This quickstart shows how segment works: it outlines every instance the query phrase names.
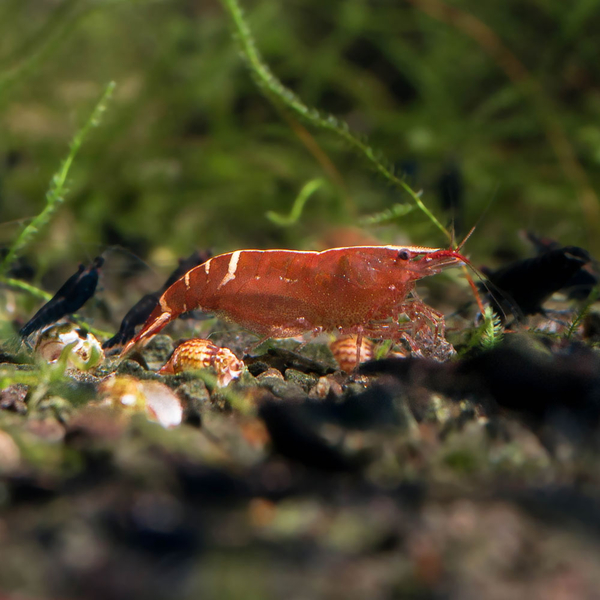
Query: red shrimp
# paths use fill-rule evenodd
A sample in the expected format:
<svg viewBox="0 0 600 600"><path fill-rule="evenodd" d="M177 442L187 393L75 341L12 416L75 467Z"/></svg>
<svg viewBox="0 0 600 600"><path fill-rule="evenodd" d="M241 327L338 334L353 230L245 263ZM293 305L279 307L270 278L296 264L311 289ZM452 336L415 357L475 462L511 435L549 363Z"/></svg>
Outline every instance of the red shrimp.
<svg viewBox="0 0 600 600"><path fill-rule="evenodd" d="M338 331L342 334L356 334L359 346L363 336L396 340L406 339L413 350L418 350L414 340L416 334L431 331L434 339L444 332L444 316L419 300L414 291L416 281L451 266L471 263L456 250L409 246L360 246L329 249L322 251L260 250L240 250L216 256L189 271L168 288L138 334L125 347L122 354L126 354L135 344L147 340L184 312L199 309L236 323L266 339L294 337L309 332ZM397 321L404 314L406 321Z"/></svg>

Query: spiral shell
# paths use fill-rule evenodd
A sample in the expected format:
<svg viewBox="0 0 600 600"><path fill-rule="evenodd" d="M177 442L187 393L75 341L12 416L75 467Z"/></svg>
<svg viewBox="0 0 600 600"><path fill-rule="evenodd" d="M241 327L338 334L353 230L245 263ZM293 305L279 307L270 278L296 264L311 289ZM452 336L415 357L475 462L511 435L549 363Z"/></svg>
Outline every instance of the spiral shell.
<svg viewBox="0 0 600 600"><path fill-rule="evenodd" d="M100 384L98 392L101 404L122 410L128 410L132 412L144 411L146 408L146 400L139 381L133 377L129 376L119 376L111 375Z"/></svg>
<svg viewBox="0 0 600 600"><path fill-rule="evenodd" d="M159 374L174 374L186 371L214 367L217 374L217 383L220 388L227 385L234 379L239 377L245 364L235 356L232 351L227 348L222 348L205 339L195 338L186 341L176 348L168 362L159 370Z"/></svg>
<svg viewBox="0 0 600 600"><path fill-rule="evenodd" d="M329 347L333 355L341 370L350 373L354 370L357 364L357 357L358 351L356 334L342 337L330 343ZM361 343L360 358L361 363L373 359L375 344L367 338L363 338Z"/></svg>
<svg viewBox="0 0 600 600"><path fill-rule="evenodd" d="M35 349L35 354L42 359L52 363L56 362L60 357L63 351L68 347L68 364L76 369L84 371L98 366L104 359L104 353L98 339L92 334L70 323L63 323L50 326L43 330L38 337Z"/></svg>
<svg viewBox="0 0 600 600"><path fill-rule="evenodd" d="M183 409L180 399L165 385L156 381L141 381L129 376L111 376L102 382L98 390L100 399L99 406L105 406L132 414L138 412L145 413L147 418L160 424L166 428L174 427L181 423L183 415Z"/></svg>

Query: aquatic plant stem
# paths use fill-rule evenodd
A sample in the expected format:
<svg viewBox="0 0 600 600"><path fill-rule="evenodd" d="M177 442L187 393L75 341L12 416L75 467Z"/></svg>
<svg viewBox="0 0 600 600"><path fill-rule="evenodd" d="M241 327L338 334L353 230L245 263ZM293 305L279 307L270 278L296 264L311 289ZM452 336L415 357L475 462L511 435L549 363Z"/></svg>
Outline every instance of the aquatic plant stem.
<svg viewBox="0 0 600 600"><path fill-rule="evenodd" d="M25 227L17 238L12 244L0 265L0 276L4 276L19 253L36 235L43 226L48 223L53 214L64 199L68 174L76 156L82 144L90 129L99 125L102 115L106 109L107 104L116 86L115 82L110 82L84 125L77 131L70 144L69 154L53 177L46 195L46 204L42 211Z"/></svg>
<svg viewBox="0 0 600 600"><path fill-rule="evenodd" d="M8 277L0 276L0 283L25 292L36 298L43 300L46 302L52 298L52 295L32 285L20 280ZM103 338L108 338L112 336L112 333L89 326L84 319L77 314L74 314L69 317L94 335Z"/></svg>
<svg viewBox="0 0 600 600"><path fill-rule="evenodd" d="M288 227L297 223L301 216L304 207L309 198L325 183L323 179L314 179L307 182L302 188L295 200L289 215L282 215L274 211L267 211L266 216L273 223L282 227Z"/></svg>
<svg viewBox="0 0 600 600"><path fill-rule="evenodd" d="M237 0L220 0L230 16L244 56L252 73L271 101L281 103L293 112L318 128L330 131L342 139L351 147L364 157L374 167L376 171L392 184L404 190L408 194L418 207L447 238L452 242L452 237L450 233L426 206L419 197L405 181L394 174L385 164L373 147L363 141L350 131L349 126L344 122L331 115L323 116L316 109L307 107L296 94L280 82L261 58L254 39Z"/></svg>

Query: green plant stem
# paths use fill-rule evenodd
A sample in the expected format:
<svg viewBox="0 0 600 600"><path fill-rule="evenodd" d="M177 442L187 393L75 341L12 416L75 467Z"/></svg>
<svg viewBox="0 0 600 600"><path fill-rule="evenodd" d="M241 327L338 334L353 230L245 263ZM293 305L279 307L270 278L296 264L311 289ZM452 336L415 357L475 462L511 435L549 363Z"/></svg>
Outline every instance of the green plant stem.
<svg viewBox="0 0 600 600"><path fill-rule="evenodd" d="M46 302L52 298L52 295L42 290L23 281L16 279L8 277L0 276L0 283L7 285L25 292L36 298L43 300Z"/></svg>
<svg viewBox="0 0 600 600"><path fill-rule="evenodd" d="M30 371L18 370L10 368L0 369L0 389L5 389L11 385L20 383L31 386L37 386L40 382L40 376L38 370Z"/></svg>
<svg viewBox="0 0 600 600"><path fill-rule="evenodd" d="M4 284L11 287L27 293L34 297L45 301L46 302L52 298L52 295L38 288L20 280L8 277L0 276L0 284ZM97 337L107 338L111 337L113 333L91 327L87 324L83 318L76 314L70 316L76 322L82 324L85 328L87 330Z"/></svg>
<svg viewBox="0 0 600 600"><path fill-rule="evenodd" d="M297 223L301 216L305 205L308 200L316 191L322 187L325 183L323 179L314 179L309 181L304 185L293 203L289 216L282 215L274 211L267 211L266 216L270 221L282 227L287 227Z"/></svg>
<svg viewBox="0 0 600 600"><path fill-rule="evenodd" d="M403 217L416 208L414 206L406 204L400 204L396 203L389 208L383 211L369 215L366 215L360 218L359 225L364 226L370 226L384 224Z"/></svg>
<svg viewBox="0 0 600 600"><path fill-rule="evenodd" d="M53 177L46 195L46 204L44 208L23 230L11 246L0 266L0 276L4 276L20 251L34 238L41 228L49 221L53 214L64 199L68 174L75 158L84 140L91 128L98 125L115 88L115 82L110 82L83 127L78 130L70 144L70 150L68 156L62 163L58 171Z"/></svg>
<svg viewBox="0 0 600 600"><path fill-rule="evenodd" d="M315 126L332 132L342 139L372 164L377 172L394 185L404 190L412 199L418 207L445 236L452 242L452 237L450 233L425 205L419 197L404 180L398 177L387 167L374 149L351 132L347 124L330 115L324 117L316 109L307 107L298 96L278 80L261 58L254 39L237 0L221 0L222 4L230 15L245 58L252 72L271 101L282 103L290 110Z"/></svg>
<svg viewBox="0 0 600 600"><path fill-rule="evenodd" d="M578 313L569 327L566 335L567 339L571 339L575 333L577 329L581 324L589 312L593 304L599 299L600 295L600 287L594 287L590 293L586 302L582 309Z"/></svg>

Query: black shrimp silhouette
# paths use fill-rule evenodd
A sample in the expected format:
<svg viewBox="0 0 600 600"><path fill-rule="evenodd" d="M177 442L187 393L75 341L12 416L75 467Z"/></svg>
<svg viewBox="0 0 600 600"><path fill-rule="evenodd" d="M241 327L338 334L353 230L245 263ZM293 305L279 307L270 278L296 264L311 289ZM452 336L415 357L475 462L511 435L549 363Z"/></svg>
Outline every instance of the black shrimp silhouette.
<svg viewBox="0 0 600 600"><path fill-rule="evenodd" d="M580 271L583 267L591 262L592 258L586 250L573 246L568 246L550 249L536 257L520 260L495 270L484 268L480 269L491 283L496 293L491 300L495 310L499 315L513 313L517 317L543 313L542 305L552 294L565 288Z"/></svg>
<svg viewBox="0 0 600 600"><path fill-rule="evenodd" d="M122 321L118 332L108 340L103 343L103 349L108 349L125 344L134 337L136 327L144 323L157 305L160 297L167 289L187 272L196 266L203 263L211 257L211 253L207 251L196 251L188 257L179 261L179 266L174 270L160 289L155 292L144 295L126 314Z"/></svg>
<svg viewBox="0 0 600 600"><path fill-rule="evenodd" d="M569 299L579 300L583 300L587 299L592 291L598 284L600 278L600 274L598 268L598 264L593 258L590 263L585 265L574 274L565 284L561 291L567 293ZM526 238L534 247L540 256L552 250L562 249L561 243L549 238L538 236L532 232L524 232Z"/></svg>
<svg viewBox="0 0 600 600"><path fill-rule="evenodd" d="M100 268L105 260L101 256L95 258L91 266L86 268L83 264L79 265L78 271L67 280L56 293L51 300L44 304L20 331L19 333L22 338L26 338L32 334L46 326L56 322L66 316L74 313L78 310L94 295L98 281Z"/></svg>

